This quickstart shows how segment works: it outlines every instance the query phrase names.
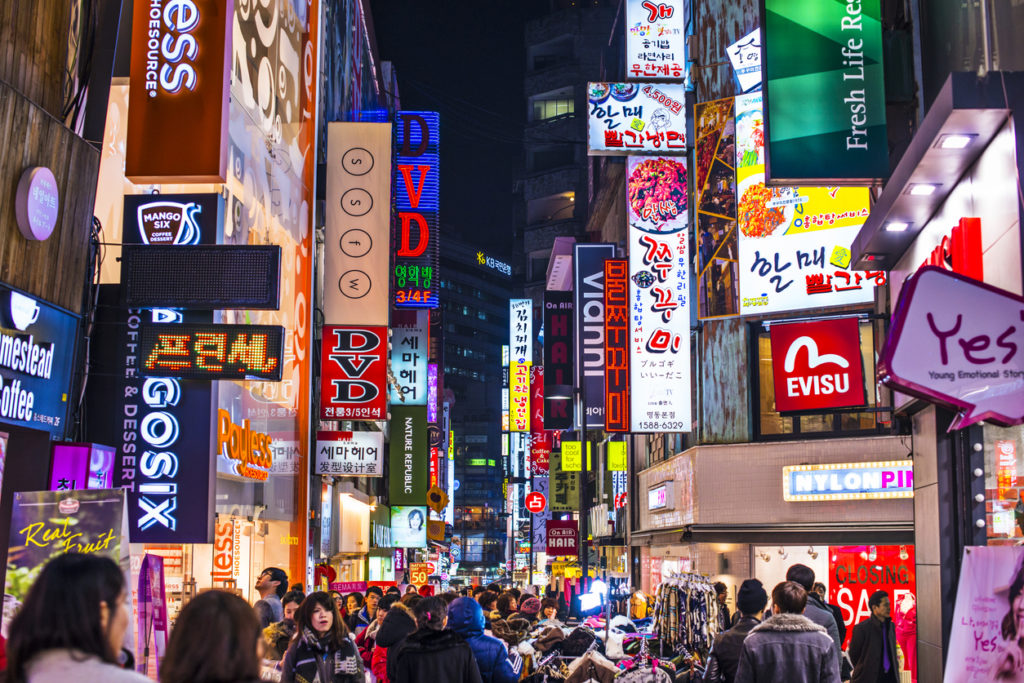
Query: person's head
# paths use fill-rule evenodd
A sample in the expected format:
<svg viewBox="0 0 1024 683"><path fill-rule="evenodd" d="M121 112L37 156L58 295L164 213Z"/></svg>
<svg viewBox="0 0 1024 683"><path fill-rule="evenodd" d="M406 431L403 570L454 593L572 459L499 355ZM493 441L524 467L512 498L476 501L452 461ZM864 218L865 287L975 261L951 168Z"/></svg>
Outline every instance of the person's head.
<svg viewBox="0 0 1024 683"><path fill-rule="evenodd" d="M810 592L814 583L815 574L812 568L802 564L794 564L788 569L785 580L794 582L798 584L803 588L805 592Z"/></svg>
<svg viewBox="0 0 1024 683"><path fill-rule="evenodd" d="M286 621L294 621L296 612L303 601L305 597L301 592L295 591L288 591L281 600L283 608L283 619Z"/></svg>
<svg viewBox="0 0 1024 683"><path fill-rule="evenodd" d="M497 597L496 604L497 610L504 616L515 612L517 608L517 604L515 596L511 592L506 592Z"/></svg>
<svg viewBox="0 0 1024 683"><path fill-rule="evenodd" d="M507 591L514 596L518 604L521 598L522 592L516 587L512 587Z"/></svg>
<svg viewBox="0 0 1024 683"><path fill-rule="evenodd" d="M873 616L880 620L884 620L889 618L891 614L891 604L887 593L881 589L871 594L868 601L868 605L871 610Z"/></svg>
<svg viewBox="0 0 1024 683"><path fill-rule="evenodd" d="M1014 579L1011 583L1007 599L1009 608L1001 623L1001 633L1005 640L1016 640L1024 635L1024 564L1021 564Z"/></svg>
<svg viewBox="0 0 1024 683"><path fill-rule="evenodd" d="M215 683L238 680L258 680L260 676L260 646L262 642L260 622L251 606L240 597L222 590L209 590L191 599L181 612L171 633L166 653L160 668L160 683Z"/></svg>
<svg viewBox="0 0 1024 683"><path fill-rule="evenodd" d="M279 599L287 592L288 586L288 578L286 572L279 568L275 567L267 567L258 577L255 587L262 597L266 597L275 592Z"/></svg>
<svg viewBox="0 0 1024 683"><path fill-rule="evenodd" d="M756 616L762 613L767 603L768 596L761 582L756 579L747 579L741 585L737 594L736 602L737 608L741 614L749 616Z"/></svg>
<svg viewBox="0 0 1024 683"><path fill-rule="evenodd" d="M413 609L417 624L419 630L427 629L437 631L443 630L447 619L447 605L441 597L437 596L430 596L420 600Z"/></svg>
<svg viewBox="0 0 1024 683"><path fill-rule="evenodd" d="M772 593L772 599L776 614L802 614L806 605L807 599L807 591L799 583L792 581L785 581L776 585Z"/></svg>
<svg viewBox="0 0 1024 683"><path fill-rule="evenodd" d="M498 595L491 591L487 590L480 594L478 600L485 612L493 611L495 608Z"/></svg>
<svg viewBox="0 0 1024 683"><path fill-rule="evenodd" d="M557 600L546 596L541 602L541 610L540 614L542 619L556 619L557 617L558 609Z"/></svg>
<svg viewBox="0 0 1024 683"><path fill-rule="evenodd" d="M362 593L354 592L347 595L345 599L345 606L347 614L356 614L361 609L363 601Z"/></svg>
<svg viewBox="0 0 1024 683"><path fill-rule="evenodd" d="M292 592L297 592L303 594L305 593L303 584L299 583L295 583L290 586L289 591Z"/></svg>
<svg viewBox="0 0 1024 683"><path fill-rule="evenodd" d="M725 583L719 581L714 583L714 587L717 599L720 604L725 604L728 594L728 589Z"/></svg>
<svg viewBox="0 0 1024 683"><path fill-rule="evenodd" d="M382 624L387 612L391 607L391 606L399 601L399 596L390 593L382 598L379 603L376 615L376 620Z"/></svg>
<svg viewBox="0 0 1024 683"><path fill-rule="evenodd" d="M453 591L447 591L440 594L439 596L446 603L449 607L453 601L459 597L457 593Z"/></svg>
<svg viewBox="0 0 1024 683"><path fill-rule="evenodd" d="M496 594L500 594L502 592L502 588L500 584L496 582L492 582L486 586L486 590L490 591Z"/></svg>
<svg viewBox="0 0 1024 683"><path fill-rule="evenodd" d="M405 593L408 594L413 594L417 593L417 588L414 584L409 584L406 589Z"/></svg>
<svg viewBox="0 0 1024 683"><path fill-rule="evenodd" d="M12 622L7 647L9 681L25 681L25 665L37 654L48 649L74 649L113 664L121 649L129 621L124 576L116 563L108 558L95 555L68 553L53 557L44 567L29 591L20 610Z"/></svg>
<svg viewBox="0 0 1024 683"><path fill-rule="evenodd" d="M348 635L348 629L342 619L334 601L328 593L320 591L309 594L299 608L295 617L297 628L296 638L300 637L303 630L308 629L320 638L328 637L334 645L339 646Z"/></svg>
<svg viewBox="0 0 1024 683"><path fill-rule="evenodd" d="M824 584L820 582L815 582L812 588L813 592L817 594L823 601L826 599L827 592L826 588Z"/></svg>
<svg viewBox="0 0 1024 683"><path fill-rule="evenodd" d="M413 509L408 515L408 524L410 529L418 531L423 528L425 521L424 515L422 511L418 509Z"/></svg>
<svg viewBox="0 0 1024 683"><path fill-rule="evenodd" d="M336 606L339 612L343 611L345 608L345 598L339 591L331 590L327 592L329 596Z"/></svg>
<svg viewBox="0 0 1024 683"><path fill-rule="evenodd" d="M536 618L541 609L541 600L534 596L526 595L519 606L519 610L520 614L531 620L537 619Z"/></svg>
<svg viewBox="0 0 1024 683"><path fill-rule="evenodd" d="M374 586L367 588L365 602L368 610L371 614L375 613L379 602L383 596L383 592L379 587Z"/></svg>
<svg viewBox="0 0 1024 683"><path fill-rule="evenodd" d="M385 590L385 595L395 595L400 597L402 593L400 589L396 585L391 585Z"/></svg>
<svg viewBox="0 0 1024 683"><path fill-rule="evenodd" d="M482 586L476 586L472 588L472 597L477 598L477 600L479 596L487 590Z"/></svg>

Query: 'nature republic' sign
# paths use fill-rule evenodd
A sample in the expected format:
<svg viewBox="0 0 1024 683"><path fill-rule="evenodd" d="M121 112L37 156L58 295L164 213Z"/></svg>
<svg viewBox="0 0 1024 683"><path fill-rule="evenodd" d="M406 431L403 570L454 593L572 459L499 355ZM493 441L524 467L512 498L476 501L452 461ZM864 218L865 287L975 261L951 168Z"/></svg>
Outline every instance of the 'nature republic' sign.
<svg viewBox="0 0 1024 683"><path fill-rule="evenodd" d="M766 80L768 179L774 183L821 184L830 179L876 179L888 176L888 156L879 0L764 0L763 66Z"/></svg>

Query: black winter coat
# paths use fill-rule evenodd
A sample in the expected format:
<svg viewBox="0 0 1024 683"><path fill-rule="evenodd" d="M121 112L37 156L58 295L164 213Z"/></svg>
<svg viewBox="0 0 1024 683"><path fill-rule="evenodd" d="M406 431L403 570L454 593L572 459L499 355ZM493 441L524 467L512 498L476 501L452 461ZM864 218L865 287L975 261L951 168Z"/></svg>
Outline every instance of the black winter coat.
<svg viewBox="0 0 1024 683"><path fill-rule="evenodd" d="M375 646L385 648L386 652L387 677L390 682L395 680L396 665L399 652L407 637L416 630L416 622L407 610L393 606L386 615L375 637Z"/></svg>
<svg viewBox="0 0 1024 683"><path fill-rule="evenodd" d="M391 683L482 683L479 670L470 647L460 636L449 630L435 631L426 627L409 636L398 654L394 677L389 676Z"/></svg>
<svg viewBox="0 0 1024 683"><path fill-rule="evenodd" d="M715 638L704 677L704 683L733 683L742 651L744 641L752 629L762 622L756 618L748 616L741 616L735 625L725 632L718 634Z"/></svg>
<svg viewBox="0 0 1024 683"><path fill-rule="evenodd" d="M896 673L896 678L899 679L899 662L893 621L887 619L884 623L872 616L853 627L849 649L849 653L854 667L851 682L856 683L870 683L876 681L882 665L882 629L885 628L890 662Z"/></svg>

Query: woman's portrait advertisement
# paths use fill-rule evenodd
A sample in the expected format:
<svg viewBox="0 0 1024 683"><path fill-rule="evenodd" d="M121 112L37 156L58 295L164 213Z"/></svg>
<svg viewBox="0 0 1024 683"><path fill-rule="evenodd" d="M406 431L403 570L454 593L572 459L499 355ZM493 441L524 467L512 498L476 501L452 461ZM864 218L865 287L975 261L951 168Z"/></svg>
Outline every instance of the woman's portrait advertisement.
<svg viewBox="0 0 1024 683"><path fill-rule="evenodd" d="M391 506L391 519L392 541L394 547L408 548L427 547L427 508L419 506Z"/></svg>
<svg viewBox="0 0 1024 683"><path fill-rule="evenodd" d="M944 679L945 683L988 683L995 682L1024 683L1024 547L993 546L989 547L970 547L966 549L958 588L949 653Z"/></svg>

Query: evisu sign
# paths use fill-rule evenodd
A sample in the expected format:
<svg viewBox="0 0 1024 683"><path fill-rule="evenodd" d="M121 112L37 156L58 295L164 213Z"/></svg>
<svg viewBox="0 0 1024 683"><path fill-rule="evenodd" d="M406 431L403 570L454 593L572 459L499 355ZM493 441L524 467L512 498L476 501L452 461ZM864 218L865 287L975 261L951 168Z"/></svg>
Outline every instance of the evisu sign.
<svg viewBox="0 0 1024 683"><path fill-rule="evenodd" d="M386 420L387 345L388 328L375 326L365 327L325 326L323 330L321 393L321 419Z"/></svg>
<svg viewBox="0 0 1024 683"><path fill-rule="evenodd" d="M858 319L854 317L770 326L776 410L781 413L859 406L865 404L865 394Z"/></svg>

